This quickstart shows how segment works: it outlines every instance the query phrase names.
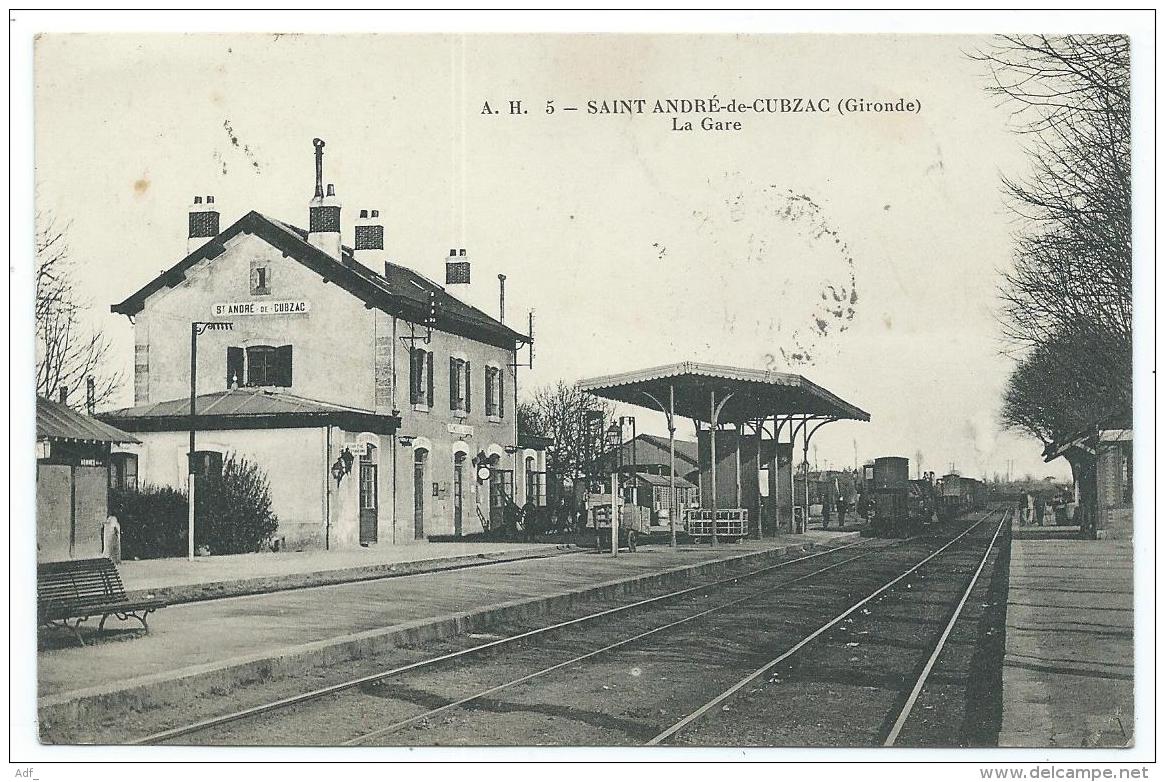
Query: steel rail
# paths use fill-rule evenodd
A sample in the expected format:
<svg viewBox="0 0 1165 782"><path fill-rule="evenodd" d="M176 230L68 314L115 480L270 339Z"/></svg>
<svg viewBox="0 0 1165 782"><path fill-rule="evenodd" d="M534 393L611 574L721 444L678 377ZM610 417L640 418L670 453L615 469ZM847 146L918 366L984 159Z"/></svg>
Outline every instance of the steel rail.
<svg viewBox="0 0 1165 782"><path fill-rule="evenodd" d="M968 585L939 638L932 653L926 662L906 701L883 742L883 746L889 747L894 745L914 706L955 625L961 616L962 612L988 561L1005 523L1011 518L1011 513L1005 513Z"/></svg>
<svg viewBox="0 0 1165 782"><path fill-rule="evenodd" d="M396 732L408 726L500 691L542 676L576 663L581 662L656 634L750 600L779 588L786 587L870 555L875 552L870 551L761 590L756 591L744 596L637 634L537 671L478 692L343 742L340 746L355 746L385 735Z"/></svg>
<svg viewBox="0 0 1165 782"><path fill-rule="evenodd" d="M372 686L389 678L563 629L657 603L678 598L726 584L756 577L772 571L869 543L865 539L853 542L717 580L700 584L578 617L467 648L327 686L244 709L154 733L126 742L129 746L154 744L215 728L223 725L314 700L361 686ZM873 548L872 552L918 539L921 535Z"/></svg>
<svg viewBox="0 0 1165 782"><path fill-rule="evenodd" d="M657 745L675 735L756 679L793 655L868 603L887 591L929 562L937 557L989 519L996 511L992 511L939 548L876 590L846 609L767 663L648 741L647 746Z"/></svg>

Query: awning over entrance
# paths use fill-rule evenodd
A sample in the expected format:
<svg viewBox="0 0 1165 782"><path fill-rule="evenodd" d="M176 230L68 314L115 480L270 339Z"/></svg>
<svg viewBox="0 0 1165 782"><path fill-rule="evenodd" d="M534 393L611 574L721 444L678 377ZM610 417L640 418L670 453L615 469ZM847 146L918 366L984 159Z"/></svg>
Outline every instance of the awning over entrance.
<svg viewBox="0 0 1165 782"><path fill-rule="evenodd" d="M372 411L261 389L232 389L199 395L195 399L196 426L202 430L304 428L334 425L347 431L394 435L400 425L400 417L376 414ZM99 415L102 420L129 432L185 431L191 424L189 397L112 411Z"/></svg>
<svg viewBox="0 0 1165 782"><path fill-rule="evenodd" d="M870 414L799 375L691 362L670 365L583 380L578 385L580 389L604 398L659 410L675 410L673 414L711 423L712 408L709 401L714 397L721 406L716 422L754 421L777 415L807 415L814 418L870 420ZM674 407L669 406L669 396L674 389Z"/></svg>

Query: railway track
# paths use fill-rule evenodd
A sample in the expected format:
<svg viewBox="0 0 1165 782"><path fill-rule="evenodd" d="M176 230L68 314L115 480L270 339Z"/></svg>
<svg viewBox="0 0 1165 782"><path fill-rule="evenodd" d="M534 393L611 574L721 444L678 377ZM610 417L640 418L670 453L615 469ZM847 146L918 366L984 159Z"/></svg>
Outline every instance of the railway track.
<svg viewBox="0 0 1165 782"><path fill-rule="evenodd" d="M661 744L687 738L695 724L731 710L728 704L757 679L797 656L864 608L882 600L898 586L979 541L976 532L986 525L994 533L968 585L908 696L902 699L904 726L985 566L1007 518L996 511L936 541L930 534L878 546L865 541L812 554L544 626L519 629L493 641L144 737L133 743L290 743L339 744L542 743L539 735L529 736L505 727L501 740L478 726L484 719L512 723L513 715L544 714L558 731L580 722L594 735L545 741L549 743ZM647 699L667 704L651 715L625 707L644 690L659 690L668 676L643 676L643 667L659 674L655 659L672 660L681 679L686 665L700 671L710 637L724 647L702 688L716 692L660 731L660 718L677 713L673 699L654 693ZM619 671L599 690L597 708L578 708L570 682ZM903 728L894 720L882 744L897 741ZM674 661L675 649L693 649L695 660ZM825 583L831 588L830 600L815 600ZM547 692L550 703L528 701ZM685 692L681 700L690 708L693 693ZM748 676L729 676L749 665ZM760 667L751 666L763 652L766 660ZM643 666L627 665L627 659L642 661ZM630 671L630 687L621 672Z"/></svg>

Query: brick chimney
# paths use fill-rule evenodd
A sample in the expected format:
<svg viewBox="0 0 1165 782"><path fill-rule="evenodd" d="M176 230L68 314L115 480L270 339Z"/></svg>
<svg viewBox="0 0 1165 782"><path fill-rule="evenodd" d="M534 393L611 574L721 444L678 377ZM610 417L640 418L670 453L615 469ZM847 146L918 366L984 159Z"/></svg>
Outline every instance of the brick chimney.
<svg viewBox="0 0 1165 782"><path fill-rule="evenodd" d="M206 195L205 199L201 196L195 196L189 211L187 253L193 253L219 234L220 217L213 195Z"/></svg>
<svg viewBox="0 0 1165 782"><path fill-rule="evenodd" d="M384 228L377 210L362 209L356 222L354 242L353 246L355 259L369 268L379 272L381 266L385 259L384 246Z"/></svg>
<svg viewBox="0 0 1165 782"><path fill-rule="evenodd" d="M465 248L459 250L449 249L449 256L446 261L446 285L469 285L471 281L470 264Z"/></svg>
<svg viewBox="0 0 1165 782"><path fill-rule="evenodd" d="M308 239L309 243L336 259L341 260L341 246L340 219L341 205L335 194L334 184L328 184L324 189L322 169L323 149L326 143L321 139L317 138L312 141L315 148L315 192L309 207L309 228Z"/></svg>

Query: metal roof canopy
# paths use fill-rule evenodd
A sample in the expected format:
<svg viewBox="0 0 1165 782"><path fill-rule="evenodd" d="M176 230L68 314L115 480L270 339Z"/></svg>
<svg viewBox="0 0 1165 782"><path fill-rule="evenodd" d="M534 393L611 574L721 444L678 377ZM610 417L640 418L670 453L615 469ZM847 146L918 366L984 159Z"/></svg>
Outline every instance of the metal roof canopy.
<svg viewBox="0 0 1165 782"><path fill-rule="evenodd" d="M772 440L777 440L787 422L791 446L802 433L804 462L807 467L809 440L824 424L844 419L870 421L869 414L800 375L692 362L683 362L638 371L582 380L577 385L582 390L600 397L657 410L665 414L669 431L672 476L675 471L675 416L679 415L710 425L711 453L716 454L716 431L721 423L735 423L739 434L745 423L754 424L759 441L765 420L773 418ZM716 459L712 458L710 464L710 497L713 512L711 543L716 546L719 506L717 494ZM741 439L736 437L736 508L741 504ZM672 478L672 508L669 512L672 546L676 546L674 483ZM803 518L807 524L809 499L806 480ZM763 537L763 521L758 518L758 534Z"/></svg>
<svg viewBox="0 0 1165 782"><path fill-rule="evenodd" d="M870 421L870 414L799 375L691 362L684 362L642 370L582 380L578 384L580 389L601 397L667 412L670 392L674 389L674 414L712 424L713 409L710 403L713 393L719 408L715 423L755 421L777 415L805 415L816 418Z"/></svg>

